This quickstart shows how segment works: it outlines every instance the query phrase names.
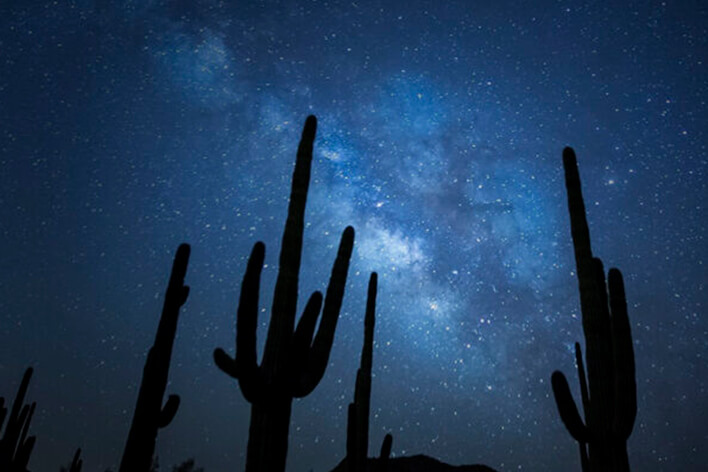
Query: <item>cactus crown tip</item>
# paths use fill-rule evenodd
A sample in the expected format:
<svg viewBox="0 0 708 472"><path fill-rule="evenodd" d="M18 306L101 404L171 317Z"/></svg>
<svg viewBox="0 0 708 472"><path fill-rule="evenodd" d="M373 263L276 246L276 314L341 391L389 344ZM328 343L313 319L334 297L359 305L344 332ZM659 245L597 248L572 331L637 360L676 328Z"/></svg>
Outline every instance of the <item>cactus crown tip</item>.
<svg viewBox="0 0 708 472"><path fill-rule="evenodd" d="M552 373L551 378L552 383L556 383L556 382L564 380L565 378L564 374L560 371L558 370L556 370Z"/></svg>
<svg viewBox="0 0 708 472"><path fill-rule="evenodd" d="M616 268L612 267L614 268L610 268L608 272L608 278L620 278L623 276L622 275L621 271L617 268Z"/></svg>
<svg viewBox="0 0 708 472"><path fill-rule="evenodd" d="M265 253L266 246L264 245L266 244L261 241L257 241L254 245L253 250L254 255L258 255L259 257L263 257Z"/></svg>
<svg viewBox="0 0 708 472"><path fill-rule="evenodd" d="M314 141L317 128L317 118L313 115L309 115L306 119L305 124L303 128L302 135L303 140L312 142Z"/></svg>
<svg viewBox="0 0 708 472"><path fill-rule="evenodd" d="M574 150L570 147L566 147L563 151L563 164L564 168L577 167L577 161L576 156Z"/></svg>

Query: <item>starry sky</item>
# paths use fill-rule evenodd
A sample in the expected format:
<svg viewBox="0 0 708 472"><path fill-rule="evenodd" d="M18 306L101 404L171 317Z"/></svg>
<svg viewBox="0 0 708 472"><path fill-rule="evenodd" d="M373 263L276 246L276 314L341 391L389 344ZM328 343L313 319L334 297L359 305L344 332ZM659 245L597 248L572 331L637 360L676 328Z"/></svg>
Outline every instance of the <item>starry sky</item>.
<svg viewBox="0 0 708 472"><path fill-rule="evenodd" d="M628 449L634 470L701 470L707 459L708 371L706 172L708 168L708 5L700 0L668 1L365 1L70 0L49 2L8 0L0 6L0 394L12 398L26 365L36 367L28 398L39 403L31 429L39 438L29 467L35 471L55 471L83 446L85 469L99 471L118 465L131 419L145 356L154 336L174 252L181 241L193 245L186 283L193 288L180 318L167 393L178 393L183 401L174 422L159 434L157 453L165 467L192 457L209 472L243 469L250 411L235 382L214 367L211 351L220 345L233 352L238 291L251 246L260 239L268 246L261 295L260 346L265 337L296 147L305 116L315 113L319 120L307 213L299 307L311 291L325 289L341 231L351 223L357 231L346 294L327 373L313 394L294 403L287 471L329 471L345 454L347 404L351 401L362 341L366 286L371 270L380 273L369 452L377 452L385 432L392 432L394 455L427 454L453 464L484 463L501 471L579 471L577 447L559 420L550 385L551 372L564 370L578 399L572 345L583 336L561 165L561 148L570 144L577 151L595 254L624 273L636 354L639 413Z"/></svg>

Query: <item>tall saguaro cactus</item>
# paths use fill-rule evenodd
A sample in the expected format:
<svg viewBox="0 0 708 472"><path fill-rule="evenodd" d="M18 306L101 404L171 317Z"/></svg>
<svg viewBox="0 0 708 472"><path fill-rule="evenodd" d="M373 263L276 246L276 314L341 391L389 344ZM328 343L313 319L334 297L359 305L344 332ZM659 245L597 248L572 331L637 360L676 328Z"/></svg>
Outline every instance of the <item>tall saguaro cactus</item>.
<svg viewBox="0 0 708 472"><path fill-rule="evenodd" d="M0 439L0 470L10 472L25 472L36 440L35 436L28 436L29 426L36 406L34 402L30 405L24 404L24 400L33 371L31 367L26 369L8 417L7 410L4 405L4 398L0 397L0 431L7 416L7 423L4 429L4 433Z"/></svg>
<svg viewBox="0 0 708 472"><path fill-rule="evenodd" d="M170 395L163 408L163 398L167 385L170 362L180 309L187 299L190 287L184 285L190 252L190 246L182 243L177 250L165 296L163 308L154 343L150 349L145 363L142 380L130 430L119 469L120 472L147 472L150 468L155 447L158 429L166 427L173 419L181 401L178 395Z"/></svg>
<svg viewBox="0 0 708 472"><path fill-rule="evenodd" d="M373 349L377 287L377 274L372 272L369 282L364 327L364 342L361 355L360 364L356 378L354 400L348 407L347 443L347 472L362 472L366 470L368 454L370 400L372 379Z"/></svg>
<svg viewBox="0 0 708 472"><path fill-rule="evenodd" d="M593 257L575 153L570 147L563 151L563 159L573 242L579 286L583 328L586 344L586 376L580 346L576 343L576 359L579 376L585 421L581 418L564 375L557 370L552 376L552 386L561 418L572 437L579 443L583 472L621 472L630 471L626 443L632 431L637 411L634 355L622 276L619 270L610 268L607 284L601 259Z"/></svg>
<svg viewBox="0 0 708 472"><path fill-rule="evenodd" d="M274 292L270 323L261 364L257 363L256 339L260 277L265 257L265 246L261 241L254 244L243 280L237 314L236 355L234 359L218 347L214 352L215 362L220 369L237 380L245 399L252 404L246 464L246 472L277 472L285 470L292 400L310 394L321 380L326 369L342 302L354 237L353 227L347 227L343 232L324 301L321 292L314 292L309 299L299 322L295 325L298 291L298 281L303 240L305 210L317 122L315 116L309 116L306 121L297 153L287 218L281 248L278 274ZM321 307L322 316L316 335L315 330Z"/></svg>

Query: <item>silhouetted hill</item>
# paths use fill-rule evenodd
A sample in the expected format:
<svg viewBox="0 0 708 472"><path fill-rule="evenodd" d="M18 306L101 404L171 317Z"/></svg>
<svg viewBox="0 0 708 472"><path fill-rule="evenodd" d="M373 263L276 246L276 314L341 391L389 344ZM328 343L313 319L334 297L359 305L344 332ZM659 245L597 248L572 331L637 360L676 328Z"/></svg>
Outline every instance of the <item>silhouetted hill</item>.
<svg viewBox="0 0 708 472"><path fill-rule="evenodd" d="M428 456L422 455L414 455L416 456L390 458L388 464L387 472L496 472L495 469L482 465L467 465L455 466L447 464ZM370 457L367 461L367 470L372 472L376 470L376 463L377 459ZM344 459L330 472L346 472L346 465Z"/></svg>

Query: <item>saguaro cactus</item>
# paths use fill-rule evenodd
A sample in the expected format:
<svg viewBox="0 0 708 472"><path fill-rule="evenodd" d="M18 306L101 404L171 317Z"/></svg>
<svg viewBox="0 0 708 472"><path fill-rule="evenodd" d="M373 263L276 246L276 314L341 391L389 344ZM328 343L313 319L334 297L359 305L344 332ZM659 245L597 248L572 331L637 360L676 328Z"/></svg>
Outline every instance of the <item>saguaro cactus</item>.
<svg viewBox="0 0 708 472"><path fill-rule="evenodd" d="M214 351L215 362L222 371L238 380L243 396L252 404L246 464L246 472L277 472L285 470L292 399L307 396L318 385L326 369L342 302L354 237L354 229L348 226L343 232L324 301L320 291L312 294L296 327L295 322L304 227L304 217L317 121L314 116L309 116L306 121L297 153L287 218L281 248L278 274L275 288L270 321L262 362L258 366L257 359L256 338L260 279L265 253L265 246L261 241L254 244L243 280L237 314L236 355L234 359L219 348ZM315 330L321 307L322 316L316 336Z"/></svg>
<svg viewBox="0 0 708 472"><path fill-rule="evenodd" d="M144 368L143 375L133 418L120 466L119 472L147 472L150 468L155 447L158 429L166 427L173 419L179 406L180 399L178 395L170 395L163 408L163 398L167 385L170 362L180 309L187 299L190 287L184 285L190 252L190 245L183 244L177 249L166 293L161 317L153 346L150 348Z"/></svg>
<svg viewBox="0 0 708 472"><path fill-rule="evenodd" d="M619 472L630 471L626 443L632 431L637 411L634 355L622 276L618 269L609 270L607 287L602 262L593 256L575 154L571 148L566 148L563 153L563 159L573 242L579 286L583 328L586 344L587 378L585 372L580 346L576 343L576 359L580 382L585 422L581 418L564 375L557 370L552 376L552 386L561 418L571 435L579 444L583 471L600 472Z"/></svg>
<svg viewBox="0 0 708 472"><path fill-rule="evenodd" d="M375 472L387 472L389 468L389 460L391 452L393 439L391 434L387 433L385 436L381 446L380 453L379 457L376 463Z"/></svg>
<svg viewBox="0 0 708 472"><path fill-rule="evenodd" d="M370 400L372 376L373 348L377 287L377 274L372 272L369 282L365 317L364 342L361 355L360 366L357 372L355 387L354 402L349 404L348 411L347 438L347 472L363 472L366 468L368 452Z"/></svg>
<svg viewBox="0 0 708 472"><path fill-rule="evenodd" d="M10 412L0 443L0 470L11 472L25 472L36 440L35 436L28 436L29 426L36 406L34 402L30 405L23 404L33 371L33 368L27 368L24 374ZM4 398L0 397L0 430L8 413L4 405Z"/></svg>

